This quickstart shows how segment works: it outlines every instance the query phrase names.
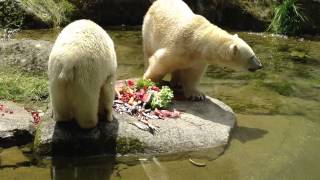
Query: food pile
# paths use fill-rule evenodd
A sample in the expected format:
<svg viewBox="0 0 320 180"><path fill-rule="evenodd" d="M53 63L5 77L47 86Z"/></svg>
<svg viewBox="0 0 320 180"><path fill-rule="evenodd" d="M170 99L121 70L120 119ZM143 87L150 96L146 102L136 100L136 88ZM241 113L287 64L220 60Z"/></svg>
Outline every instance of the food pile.
<svg viewBox="0 0 320 180"><path fill-rule="evenodd" d="M157 131L157 128L152 125L148 120L153 119L163 119L167 117L172 118L179 118L182 113L174 109L169 111L168 109L172 103L173 97L174 97L173 92L168 86L161 86L156 84L150 80L140 79L136 81L136 83L132 80L127 80L123 83L116 86L116 99L114 102L113 107L115 111L121 114L126 113L132 116L138 117L139 121L132 124L143 130L153 131Z"/></svg>

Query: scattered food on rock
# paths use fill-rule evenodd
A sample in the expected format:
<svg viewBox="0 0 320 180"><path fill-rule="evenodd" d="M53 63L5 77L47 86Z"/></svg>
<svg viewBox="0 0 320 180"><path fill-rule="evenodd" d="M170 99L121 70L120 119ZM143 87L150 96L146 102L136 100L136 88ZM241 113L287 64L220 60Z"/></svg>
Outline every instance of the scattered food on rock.
<svg viewBox="0 0 320 180"><path fill-rule="evenodd" d="M5 114L13 114L13 110L11 109L10 109L4 105L2 104L0 104L0 110L1 116L5 116Z"/></svg>
<svg viewBox="0 0 320 180"><path fill-rule="evenodd" d="M7 147L26 144L32 141L33 137L33 134L35 130L35 127L33 123L33 119L30 113L28 113L25 109L13 102L7 101L0 101L0 147Z"/></svg>
<svg viewBox="0 0 320 180"><path fill-rule="evenodd" d="M164 109L169 107L172 103L173 95L173 91L167 86L162 86L160 89L153 81L143 79L139 79L136 83L132 80L127 80L122 83L115 88L116 94L117 96L113 106L115 111L121 114L126 113L132 116L138 117L140 122L132 122L131 124L137 127L142 130L149 131L152 133L158 132L159 130L156 126L152 125L148 120L155 119L163 119L167 117L172 118L180 118L181 112L174 109L172 111Z"/></svg>

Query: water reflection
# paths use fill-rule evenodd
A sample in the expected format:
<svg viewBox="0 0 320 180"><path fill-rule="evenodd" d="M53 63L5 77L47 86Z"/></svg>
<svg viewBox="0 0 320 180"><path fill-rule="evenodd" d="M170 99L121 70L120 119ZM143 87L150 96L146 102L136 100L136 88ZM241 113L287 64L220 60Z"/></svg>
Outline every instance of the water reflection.
<svg viewBox="0 0 320 180"><path fill-rule="evenodd" d="M100 156L95 158L94 157L88 158L59 158L55 157L52 161L51 174L51 179L54 180L97 180L110 179L111 176L114 170L115 164L115 156L106 156L102 157Z"/></svg>

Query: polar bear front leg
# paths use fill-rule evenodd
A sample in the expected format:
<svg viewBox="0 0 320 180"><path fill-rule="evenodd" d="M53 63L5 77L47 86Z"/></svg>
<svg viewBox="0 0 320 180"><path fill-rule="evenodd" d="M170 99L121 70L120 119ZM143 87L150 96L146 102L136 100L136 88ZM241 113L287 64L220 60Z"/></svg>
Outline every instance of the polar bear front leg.
<svg viewBox="0 0 320 180"><path fill-rule="evenodd" d="M149 65L146 71L143 76L144 79L150 79L154 82L160 82L167 73L170 72L170 68L169 70L170 64L169 57L167 53L166 49L158 49L149 59Z"/></svg>
<svg viewBox="0 0 320 180"><path fill-rule="evenodd" d="M187 69L181 70L180 75L181 84L182 84L185 97L194 101L200 101L205 99L205 94L198 90L198 88L201 78L203 75L206 69L207 65L206 63L200 63L202 64L197 64L197 66L196 67L192 67Z"/></svg>
<svg viewBox="0 0 320 180"><path fill-rule="evenodd" d="M114 75L113 75L109 77L108 78L105 83L101 89L101 96L100 105L102 109L102 112L100 113L104 113L105 112L106 117L105 117L107 121L111 122L113 119L112 113L113 111L112 105L113 107L113 101L115 97L115 93L114 89L115 79L116 79Z"/></svg>

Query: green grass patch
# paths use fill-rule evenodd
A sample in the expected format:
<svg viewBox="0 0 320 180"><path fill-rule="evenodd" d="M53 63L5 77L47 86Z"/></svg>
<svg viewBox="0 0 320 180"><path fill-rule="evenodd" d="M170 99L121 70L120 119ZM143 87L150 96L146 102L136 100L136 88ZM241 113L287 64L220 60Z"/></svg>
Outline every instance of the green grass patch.
<svg viewBox="0 0 320 180"><path fill-rule="evenodd" d="M25 104L41 104L49 102L48 84L47 76L34 74L24 72L20 72L11 68L0 68L0 100L7 100L16 101Z"/></svg>
<svg viewBox="0 0 320 180"><path fill-rule="evenodd" d="M301 31L302 24L305 20L306 19L304 15L302 14L301 9L299 5L297 5L297 0L284 0L283 2L274 9L274 16L268 28L268 31L270 31L281 34L291 35L295 35L300 33Z"/></svg>

